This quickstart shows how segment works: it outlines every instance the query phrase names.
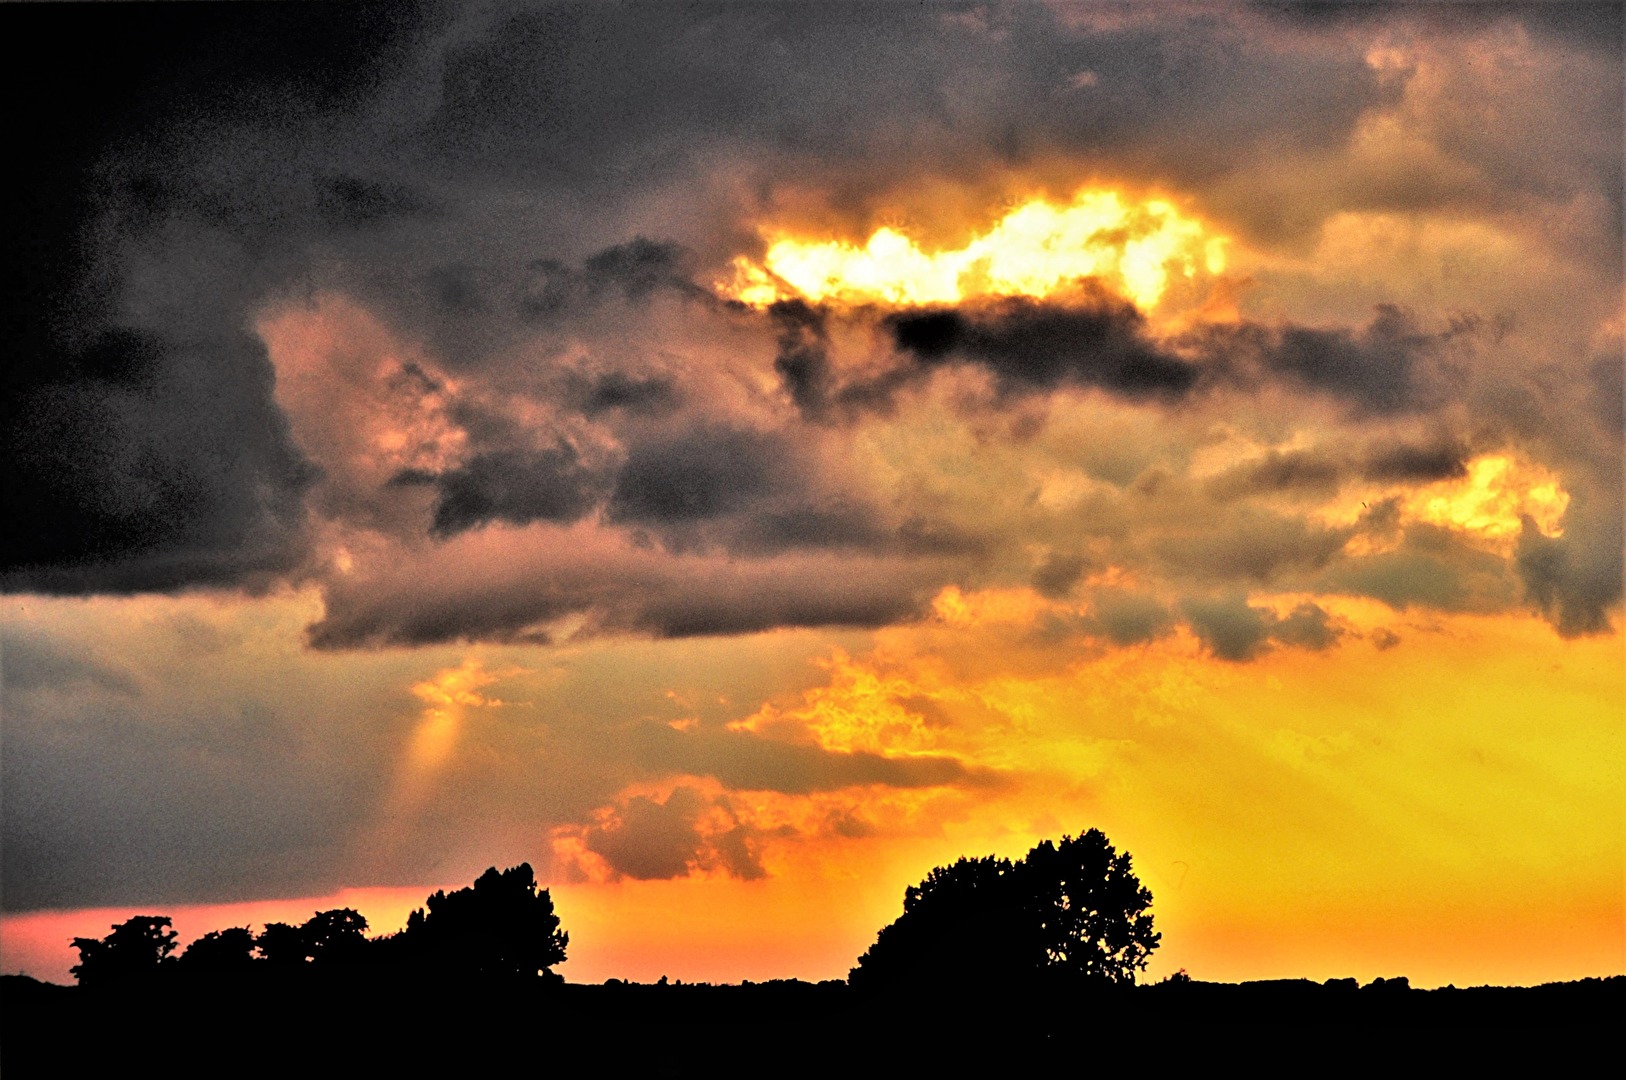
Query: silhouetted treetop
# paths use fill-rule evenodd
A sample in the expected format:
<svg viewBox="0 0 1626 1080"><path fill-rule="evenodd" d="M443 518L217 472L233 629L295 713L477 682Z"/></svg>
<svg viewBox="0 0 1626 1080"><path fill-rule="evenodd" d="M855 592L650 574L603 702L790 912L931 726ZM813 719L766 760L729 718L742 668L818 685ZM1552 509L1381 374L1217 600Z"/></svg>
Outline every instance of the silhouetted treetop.
<svg viewBox="0 0 1626 1080"><path fill-rule="evenodd" d="M82 986L102 986L125 985L150 979L167 963L171 963L170 954L176 947L176 933L171 927L171 918L159 916L135 916L111 928L112 932L103 939L75 937L71 945L80 952L80 963L69 969Z"/></svg>
<svg viewBox="0 0 1626 1080"><path fill-rule="evenodd" d="M427 914L421 909L413 912L398 942L410 963L425 963L449 973L475 977L534 976L565 960L569 935L561 930L548 889L539 889L529 862L506 870L488 869L471 886L448 893L439 890L427 899Z"/></svg>
<svg viewBox="0 0 1626 1080"><path fill-rule="evenodd" d="M192 942L180 956L179 967L188 974L217 975L244 972L253 969L254 963L255 936L247 927L234 927L223 930L210 931Z"/></svg>
<svg viewBox="0 0 1626 1080"><path fill-rule="evenodd" d="M131 986L155 977L161 969L174 971L165 981L196 986L229 975L235 983L312 987L328 982L354 985L369 972L397 975L413 973L480 981L551 974L548 969L564 960L568 942L547 889L539 889L529 863L500 871L490 867L470 887L428 896L426 908L413 911L403 932L369 940L367 918L353 908L318 911L302 925L270 921L257 936L244 926L209 932L192 942L178 962L170 957L177 939L168 916L139 916L113 928L107 938L73 938L82 960L71 969L82 986Z"/></svg>
<svg viewBox="0 0 1626 1080"><path fill-rule="evenodd" d="M1148 909L1153 898L1133 874L1130 855L1116 852L1103 834L1093 829L1078 837L1064 837L1059 844L1043 841L1017 862L991 856L933 869L920 884L906 889L903 916L883 929L849 976L854 988L908 987L945 989L970 983L1029 987L1040 981L1063 981L1083 985L1130 985L1160 941Z"/></svg>

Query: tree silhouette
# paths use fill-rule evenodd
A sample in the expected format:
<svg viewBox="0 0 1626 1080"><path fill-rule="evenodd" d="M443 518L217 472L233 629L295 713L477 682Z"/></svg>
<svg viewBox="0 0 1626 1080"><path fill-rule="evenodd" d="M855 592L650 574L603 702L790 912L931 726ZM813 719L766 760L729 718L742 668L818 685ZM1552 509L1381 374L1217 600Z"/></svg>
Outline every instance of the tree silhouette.
<svg viewBox="0 0 1626 1080"><path fill-rule="evenodd" d="M482 979L536 976L564 960L569 935L560 930L549 891L538 889L531 865L525 863L503 871L489 868L469 887L449 893L438 891L427 898L427 915L422 908L413 912L394 949L412 966L428 967L448 975Z"/></svg>
<svg viewBox="0 0 1626 1080"><path fill-rule="evenodd" d="M255 938L255 946L263 961L273 968L283 970L302 968L310 959L309 943L301 927L281 922L265 923L263 931Z"/></svg>
<svg viewBox="0 0 1626 1080"><path fill-rule="evenodd" d="M277 970L303 969L308 963L323 966L357 966L367 962L370 944L365 935L368 925L366 918L354 909L345 908L317 912L301 926L278 922L267 923L263 931L255 940L255 945L265 961Z"/></svg>
<svg viewBox="0 0 1626 1080"><path fill-rule="evenodd" d="M179 968L188 975L209 976L240 974L252 970L255 963L253 956L255 938L247 927L234 927L229 929L208 932L192 942L179 957Z"/></svg>
<svg viewBox="0 0 1626 1080"><path fill-rule="evenodd" d="M1102 833L1093 829L1076 838L1065 837L1058 846L1046 840L1032 848L1021 867L1026 892L1038 906L1047 968L1081 980L1118 984L1132 984L1137 971L1142 971L1160 940L1148 910L1153 897L1133 873L1130 854L1118 854Z"/></svg>
<svg viewBox="0 0 1626 1080"><path fill-rule="evenodd" d="M155 977L169 960L169 955L176 947L176 932L172 929L170 917L135 916L111 928L112 932L103 939L73 937L72 946L80 952L80 963L69 968L81 986L107 986L145 981Z"/></svg>
<svg viewBox="0 0 1626 1080"><path fill-rule="evenodd" d="M367 919L354 909L344 908L315 913L300 929L307 954L315 964L356 966L366 962L369 943L365 935L368 925Z"/></svg>
<svg viewBox="0 0 1626 1080"><path fill-rule="evenodd" d="M1082 985L1130 985L1160 941L1148 909L1153 898L1133 874L1129 853L1118 854L1097 829L1077 837L1064 837L1059 845L1045 840L1017 862L991 857L959 860L951 866L935 868L920 884L906 889L903 916L883 929L851 973L850 982L858 990L903 987L944 990L969 984L1029 987L1061 981Z"/></svg>

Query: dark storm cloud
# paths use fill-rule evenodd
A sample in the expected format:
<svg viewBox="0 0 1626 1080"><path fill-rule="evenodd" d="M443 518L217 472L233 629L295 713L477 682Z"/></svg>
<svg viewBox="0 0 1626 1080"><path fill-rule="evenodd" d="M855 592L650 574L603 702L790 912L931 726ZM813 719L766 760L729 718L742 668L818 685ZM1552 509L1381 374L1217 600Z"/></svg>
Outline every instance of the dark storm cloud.
<svg viewBox="0 0 1626 1080"><path fill-rule="evenodd" d="M610 372L596 377L582 377L572 381L570 399L572 404L588 417L595 418L607 413L619 412L656 416L668 413L680 406L680 394L670 380L656 376L635 376L620 372Z"/></svg>
<svg viewBox="0 0 1626 1080"><path fill-rule="evenodd" d="M898 347L928 366L957 357L985 366L1007 391L1048 390L1064 385L1095 386L1129 398L1179 398L1196 384L1198 373L1189 363L1158 348L1147 339L1143 319L1131 304L1102 296L1089 308L1057 307L1021 298L956 309L933 309L890 316L885 320Z"/></svg>
<svg viewBox="0 0 1626 1080"><path fill-rule="evenodd" d="M581 518L596 505L603 481L585 466L572 448L562 443L541 450L485 452L475 455L459 468L437 475L416 471L403 472L391 482L399 485L428 484L439 493L430 532L443 538L497 520L521 526L534 521L569 522Z"/></svg>
<svg viewBox="0 0 1626 1080"><path fill-rule="evenodd" d="M1342 156L1359 121L1401 100L1407 80L1369 64L1370 34L1276 32L1279 23L1238 10L766 5L755 7L500 5L478 8L323 6L319 15L261 6L137 5L122 13L24 15L55 30L8 36L47 60L48 81L13 97L64 102L57 117L25 110L23 145L42 179L6 220L35 258L14 294L37 311L8 371L7 505L28 526L6 536L4 587L88 591L263 583L307 571L306 500L321 467L331 476L310 503L326 526L417 530L444 544L484 529L601 520L671 554L725 552L749 559L818 549L861 553L905 579L866 597L760 574L734 579L715 602L672 585L672 574L633 562L654 583L648 603L633 602L635 573L600 564L614 585L528 582L463 614L439 591L416 613L391 585L371 603L353 582L328 582L330 609L313 638L331 644L514 635L566 613L662 635L828 622L870 624L914 612L932 577L910 560L960 558L960 571L933 567L939 587L1000 541L916 507L882 507L826 470L804 422L731 419L698 369L753 335L802 421L864 423L951 364L986 370L1007 400L1084 386L1128 400L1199 407L1201 395L1281 388L1329 397L1360 418L1406 417L1452 400L1451 343L1392 306L1361 327L1244 324L1160 343L1131 306L1102 298L1083 311L1023 301L914 312L886 323L898 352L857 373L836 363L833 315L804 305L781 305L761 319L715 303L697 284L761 241L754 229L782 205L863 227L924 178L988 199L1012 178L1142 177L1180 192L1213 192L1215 219L1253 239L1312 238L1337 200L1261 198L1249 178L1284 153ZM431 356L464 395L447 406L467 453L338 492L339 460L303 461L281 423L263 350L243 334L268 299L316 291L347 295ZM1176 574L1270 582L1323 569L1341 537L1331 531L1255 519L1216 539L1182 535L1147 542ZM1320 492L1344 474L1395 483L1456 474L1443 449L1337 459L1280 453L1235 480L1237 496ZM1560 176L1528 151L1522 115L1502 140L1447 130L1440 146L1484 166L1485 181L1565 201L1619 165L1614 151ZM1526 558L1529 600L1561 619L1560 595L1598 594L1605 528L1564 538L1567 571L1536 550ZM1545 41L1597 39L1602 22L1529 17ZM1599 364L1596 415L1618 417L1618 370ZM1588 99L1576 132L1618 131L1618 115ZM1054 593L1074 583L1059 562L1033 580ZM1565 127L1556 157L1577 158L1576 135ZM549 429L558 413L582 428Z"/></svg>
<svg viewBox="0 0 1626 1080"><path fill-rule="evenodd" d="M1244 386L1287 381L1309 391L1326 394L1365 414L1387 414L1430 410L1440 405L1445 392L1438 363L1455 331L1425 332L1411 314L1391 304L1378 305L1371 321L1359 331L1344 327L1311 327L1289 324L1273 328L1253 323L1211 328L1182 343L1203 357L1207 368L1218 377Z"/></svg>
<svg viewBox="0 0 1626 1080"><path fill-rule="evenodd" d="M775 437L741 429L702 428L644 442L632 447L618 477L608 506L611 519L624 522L650 524L703 520L736 512L774 491L784 477L781 470L791 448Z"/></svg>
<svg viewBox="0 0 1626 1080"><path fill-rule="evenodd" d="M1380 482L1430 482L1461 478L1467 475L1466 463L1470 455L1468 449L1460 443L1439 443L1431 445L1399 445L1374 453L1364 462L1361 473L1365 479Z"/></svg>
<svg viewBox="0 0 1626 1080"><path fill-rule="evenodd" d="M643 301L656 291L668 289L697 299L711 296L692 281L693 255L677 244L638 237L626 243L616 245L587 257L578 269L552 259L537 260L528 268L530 280L520 304L522 312L529 317L548 318L595 302L614 290L630 301Z"/></svg>
<svg viewBox="0 0 1626 1080"><path fill-rule="evenodd" d="M1298 604L1286 617L1279 617L1270 609L1249 605L1242 596L1217 599L1190 598L1182 604L1182 610L1200 641L1219 659L1235 662L1254 660L1274 643L1317 651L1330 647L1345 633L1320 606L1309 602Z"/></svg>
<svg viewBox="0 0 1626 1080"><path fill-rule="evenodd" d="M16 356L8 382L7 422L0 437L4 468L4 500L11 523L0 543L0 581L8 591L75 593L167 590L195 584L250 585L291 569L305 553L303 496L319 474L292 446L285 418L271 401L272 368L258 340L222 329L195 337L108 327L77 351L24 340L41 351Z"/></svg>
<svg viewBox="0 0 1626 1080"><path fill-rule="evenodd" d="M272 371L260 344L243 333L242 296L173 297L180 316L161 323L128 311L121 299L123 269L114 249L121 240L164 219L179 202L222 222L241 223L242 200L216 200L181 174L203 134L263 117L271 106L315 112L344 106L373 84L384 56L394 56L408 29L399 12L338 5L303 11L272 5L119 5L94 11L55 5L10 6L0 17L10 100L33 103L15 111L7 151L28 164L21 192L1 216L8 251L28 254L6 261L7 344L4 502L11 520L0 555L0 580L8 591L119 592L261 582L294 566L303 554L303 495L316 473L294 450L271 396ZM377 212L380 189L336 176L328 207L350 217ZM201 306L225 298L220 310Z"/></svg>

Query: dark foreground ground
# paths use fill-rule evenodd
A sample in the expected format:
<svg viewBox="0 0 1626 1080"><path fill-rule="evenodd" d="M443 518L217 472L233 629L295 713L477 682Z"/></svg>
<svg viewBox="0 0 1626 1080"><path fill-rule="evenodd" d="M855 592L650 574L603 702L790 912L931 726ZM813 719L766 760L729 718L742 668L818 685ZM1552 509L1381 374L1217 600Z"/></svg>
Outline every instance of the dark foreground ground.
<svg viewBox="0 0 1626 1080"><path fill-rule="evenodd" d="M378 978L160 986L100 993L5 975L0 978L0 1064L9 1080L139 1065L182 1076L244 1071L256 1075L334 1075L372 1068L405 1068L412 1076L484 1066L564 1067L584 1051L595 1066L707 1060L727 1074L802 1060L856 1061L855 1055L926 1056L934 1059L1096 1055L1116 1046L1155 1058L1158 1047L1202 1046L1206 1038L1278 1028L1323 1033L1325 1046L1358 1049L1366 1037L1399 1032L1439 1035L1482 1046L1523 1033L1560 1046L1618 1033L1626 1016L1626 975L1526 988L1408 989L1401 979L1357 987L1353 980L1159 984L1109 992L1016 993L1009 988L927 987L884 995L856 993L843 983L783 981L740 985L524 983L498 987Z"/></svg>

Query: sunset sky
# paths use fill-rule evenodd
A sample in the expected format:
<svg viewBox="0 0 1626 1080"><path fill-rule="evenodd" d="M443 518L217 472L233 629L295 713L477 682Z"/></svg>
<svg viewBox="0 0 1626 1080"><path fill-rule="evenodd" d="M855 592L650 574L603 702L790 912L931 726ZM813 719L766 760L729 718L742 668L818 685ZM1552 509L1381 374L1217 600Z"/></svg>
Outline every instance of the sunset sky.
<svg viewBox="0 0 1626 1080"><path fill-rule="evenodd" d="M1098 828L1132 855L1163 939L1147 978L1410 977L1414 985L1540 982L1626 972L1626 655L1623 646L1622 8L1609 4L492 4L445 6L80 5L0 12L11 82L32 71L12 142L25 190L8 209L8 336L0 731L0 969L68 982L69 941L137 914L172 914L182 937L353 905L384 933L434 889L529 860L570 932L567 980L842 978L932 866Z"/></svg>

